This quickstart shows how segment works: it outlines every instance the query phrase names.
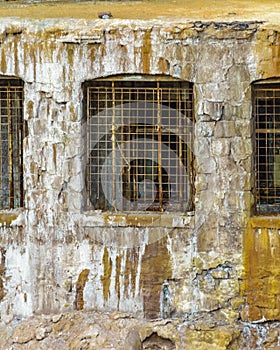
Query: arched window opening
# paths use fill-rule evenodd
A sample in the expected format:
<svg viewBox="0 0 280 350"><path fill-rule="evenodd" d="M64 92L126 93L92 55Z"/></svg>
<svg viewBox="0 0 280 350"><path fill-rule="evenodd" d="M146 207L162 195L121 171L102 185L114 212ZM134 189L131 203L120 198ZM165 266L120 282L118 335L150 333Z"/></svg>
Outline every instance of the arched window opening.
<svg viewBox="0 0 280 350"><path fill-rule="evenodd" d="M193 157L191 144L192 140L193 106L193 88L191 83L166 78L156 79L139 76L96 80L84 83L85 111L87 122L87 143L88 149L87 180L89 207L96 210L109 211L127 211L184 212L192 209L192 192L193 176L192 165Z"/></svg>

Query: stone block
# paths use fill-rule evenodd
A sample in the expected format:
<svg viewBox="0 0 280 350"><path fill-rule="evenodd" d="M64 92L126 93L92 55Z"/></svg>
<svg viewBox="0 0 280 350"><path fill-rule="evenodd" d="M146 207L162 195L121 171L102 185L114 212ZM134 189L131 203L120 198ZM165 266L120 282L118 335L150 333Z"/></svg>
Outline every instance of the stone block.
<svg viewBox="0 0 280 350"><path fill-rule="evenodd" d="M252 120L250 119L248 120L236 120L235 122L236 136L239 137L246 138L250 138L253 136L253 129ZM250 140L252 142L251 138Z"/></svg>
<svg viewBox="0 0 280 350"><path fill-rule="evenodd" d="M234 140L234 141L232 144L232 149L231 149L234 160L238 163L242 160L247 160L252 154L252 143L251 139L245 138L237 138L237 136ZM250 169L247 169L247 166L245 170L250 171Z"/></svg>
<svg viewBox="0 0 280 350"><path fill-rule="evenodd" d="M230 343L231 345L238 336L241 333L233 328L217 327L215 328L202 331L191 330L187 329L185 333L185 339L187 339L187 343L184 344L184 349L188 350L189 349L206 350L204 349L215 350L227 350Z"/></svg>
<svg viewBox="0 0 280 350"><path fill-rule="evenodd" d="M235 123L232 121L220 121L216 123L216 125L214 133L215 138L225 138L237 136L236 135Z"/></svg>
<svg viewBox="0 0 280 350"><path fill-rule="evenodd" d="M213 136L214 132L214 128L215 124L214 122L208 122L200 121L195 124L195 130L196 128L195 134L200 136L201 137L209 137Z"/></svg>
<svg viewBox="0 0 280 350"><path fill-rule="evenodd" d="M260 308L254 306L246 305L245 306L241 312L241 320L245 322L256 321L261 320L263 315L260 309Z"/></svg>
<svg viewBox="0 0 280 350"><path fill-rule="evenodd" d="M238 310L241 309L242 305L243 307L245 302L244 298L237 296L239 297L232 298L231 301L231 305L234 310Z"/></svg>
<svg viewBox="0 0 280 350"><path fill-rule="evenodd" d="M208 252L214 249L217 245L219 240L218 239L217 232L214 228L210 229L208 226L208 229L201 229L199 232L197 239L197 248L199 252L208 251Z"/></svg>
<svg viewBox="0 0 280 350"><path fill-rule="evenodd" d="M212 141L211 146L211 153L216 156L219 156L224 157L228 156L230 152L230 148L231 144L230 140L226 139L216 139Z"/></svg>
<svg viewBox="0 0 280 350"><path fill-rule="evenodd" d="M208 115L210 119L210 120L217 121L221 119L223 114L223 104L220 102L205 101L203 105L203 111L204 115Z"/></svg>
<svg viewBox="0 0 280 350"><path fill-rule="evenodd" d="M216 174L217 169L215 160L212 158L206 158L202 157L204 158L197 159L197 173L200 174Z"/></svg>
<svg viewBox="0 0 280 350"><path fill-rule="evenodd" d="M197 158L198 160L204 156L204 157L209 156L210 152L210 139L208 138L200 137L199 135L195 138L194 145L194 154Z"/></svg>
<svg viewBox="0 0 280 350"><path fill-rule="evenodd" d="M219 269L215 269L212 271L211 272L212 277L215 279L225 279L229 278L229 272L225 269L221 268Z"/></svg>

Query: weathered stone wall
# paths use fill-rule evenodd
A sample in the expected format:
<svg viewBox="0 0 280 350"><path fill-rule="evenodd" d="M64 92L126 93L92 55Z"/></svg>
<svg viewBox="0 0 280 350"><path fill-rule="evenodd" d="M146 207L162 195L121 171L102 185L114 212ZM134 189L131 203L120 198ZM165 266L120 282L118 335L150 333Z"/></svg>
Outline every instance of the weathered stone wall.
<svg viewBox="0 0 280 350"><path fill-rule="evenodd" d="M121 21L47 20L41 21L2 19L0 26L0 67L2 75L21 77L24 81L24 110L29 132L24 143L24 169L25 207L18 211L1 214L0 305L2 322L7 322L13 318L43 313L89 309L130 312L148 318L208 316L215 323L234 324L251 301L247 267L252 261L246 252L247 225L253 203L251 93L250 84L255 80L279 75L279 34L277 29L257 23L218 23L151 21ZM186 215L150 214L128 215L107 215L86 210L85 170L87 157L82 109L82 85L83 81L117 74L138 74L167 75L195 83L195 134L193 151L195 155L195 211ZM277 279L278 270L268 272ZM279 307L274 303L271 308Z"/></svg>

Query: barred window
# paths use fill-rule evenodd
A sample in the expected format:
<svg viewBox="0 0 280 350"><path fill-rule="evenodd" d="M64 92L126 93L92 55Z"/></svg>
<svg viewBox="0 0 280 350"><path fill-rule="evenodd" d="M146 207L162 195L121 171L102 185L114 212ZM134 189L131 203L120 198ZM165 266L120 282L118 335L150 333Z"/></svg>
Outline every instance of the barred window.
<svg viewBox="0 0 280 350"><path fill-rule="evenodd" d="M255 186L256 194L256 210L257 214L267 214L280 213L280 83L265 82L257 83L253 86L253 115L255 123L255 158L256 182Z"/></svg>
<svg viewBox="0 0 280 350"><path fill-rule="evenodd" d="M20 79L12 78L0 78L0 111L1 129L0 152L0 164L1 168L0 181L0 209L11 209L23 206L23 139L25 135L25 130L23 118L23 83Z"/></svg>
<svg viewBox="0 0 280 350"><path fill-rule="evenodd" d="M156 211L184 212L192 209L192 200L193 180L191 143L193 114L193 89L191 83L174 80L162 79L153 80L149 77L141 77L126 79L98 80L84 83L85 105L85 112L87 120L87 140L88 148L87 185L89 197L89 207L96 210L111 211Z"/></svg>

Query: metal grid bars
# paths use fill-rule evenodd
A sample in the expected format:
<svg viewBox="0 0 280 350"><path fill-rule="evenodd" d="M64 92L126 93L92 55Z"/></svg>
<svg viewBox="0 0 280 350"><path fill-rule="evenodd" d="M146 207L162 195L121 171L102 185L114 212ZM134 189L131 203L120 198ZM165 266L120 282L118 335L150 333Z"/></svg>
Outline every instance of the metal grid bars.
<svg viewBox="0 0 280 350"><path fill-rule="evenodd" d="M255 160L256 182L255 188L256 194L256 210L257 214L275 214L280 212L280 84L256 84L253 88L253 111L255 123Z"/></svg>
<svg viewBox="0 0 280 350"><path fill-rule="evenodd" d="M23 206L23 173L22 164L23 158L22 151L23 145L22 143L25 132L23 118L23 84L21 80L17 79L4 79L0 79L0 113L1 129L0 152L0 165L1 169L0 178L0 209L11 209Z"/></svg>
<svg viewBox="0 0 280 350"><path fill-rule="evenodd" d="M183 212L192 208L192 158L191 147L193 98L192 85L186 82L170 81L142 81L138 79L129 81L118 80L106 81L94 81L86 85L86 109L88 133L88 158L87 179L90 207L105 211L161 211Z"/></svg>

